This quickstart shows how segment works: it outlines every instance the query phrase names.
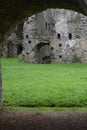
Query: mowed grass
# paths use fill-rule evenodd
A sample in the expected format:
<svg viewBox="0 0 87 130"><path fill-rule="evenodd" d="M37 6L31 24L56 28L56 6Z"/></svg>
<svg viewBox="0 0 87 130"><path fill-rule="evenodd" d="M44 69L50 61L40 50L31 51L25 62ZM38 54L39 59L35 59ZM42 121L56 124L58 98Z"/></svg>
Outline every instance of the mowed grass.
<svg viewBox="0 0 87 130"><path fill-rule="evenodd" d="M9 58L8 59L4 58L1 62L2 62L2 67L3 91L3 102L4 106L31 107L87 107L87 64L32 64L21 62L20 63L17 59Z"/></svg>

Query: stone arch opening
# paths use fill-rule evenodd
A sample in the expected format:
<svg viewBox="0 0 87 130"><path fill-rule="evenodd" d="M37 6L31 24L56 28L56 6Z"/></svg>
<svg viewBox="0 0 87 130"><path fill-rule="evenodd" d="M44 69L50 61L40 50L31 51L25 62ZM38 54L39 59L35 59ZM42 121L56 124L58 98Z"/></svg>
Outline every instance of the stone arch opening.
<svg viewBox="0 0 87 130"><path fill-rule="evenodd" d="M36 51L35 50L37 61L39 63L46 64L51 63L51 52L50 43L42 43L44 42L37 44L35 48L37 49L35 49Z"/></svg>
<svg viewBox="0 0 87 130"><path fill-rule="evenodd" d="M21 53L23 49L22 43L21 45L20 43L17 47L17 55L21 54Z"/></svg>
<svg viewBox="0 0 87 130"><path fill-rule="evenodd" d="M41 47L46 45L50 45L50 43L46 43L43 42L39 43L36 45L37 50L39 51Z"/></svg>

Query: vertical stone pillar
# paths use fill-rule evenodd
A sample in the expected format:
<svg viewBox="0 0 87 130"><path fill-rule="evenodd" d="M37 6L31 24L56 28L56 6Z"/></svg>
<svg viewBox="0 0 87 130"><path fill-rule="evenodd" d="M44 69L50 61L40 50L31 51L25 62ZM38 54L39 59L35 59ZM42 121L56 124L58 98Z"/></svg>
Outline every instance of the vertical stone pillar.
<svg viewBox="0 0 87 130"><path fill-rule="evenodd" d="M2 74L1 69L1 59L0 60L0 108L2 105L2 81L1 72ZM1 54L0 57L1 58Z"/></svg>

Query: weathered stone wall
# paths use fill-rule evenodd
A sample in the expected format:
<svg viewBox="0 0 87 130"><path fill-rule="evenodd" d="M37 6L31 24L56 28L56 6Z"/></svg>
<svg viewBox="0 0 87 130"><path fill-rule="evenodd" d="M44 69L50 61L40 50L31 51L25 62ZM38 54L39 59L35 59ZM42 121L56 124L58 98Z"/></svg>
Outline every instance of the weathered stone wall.
<svg viewBox="0 0 87 130"><path fill-rule="evenodd" d="M1 40L2 42L5 38L7 34L7 33L12 27L13 26L19 22L17 21L19 21L29 15L30 17L33 13L34 14L40 11L44 10L48 8L58 8L71 9L76 11L81 12L87 15L87 4L86 0L71 0L73 1L69 0L47 0L49 1L45 0L41 1L42 0L21 0L23 1L19 0L1 0L0 3L0 11L1 9L0 14L0 44L2 43Z"/></svg>
<svg viewBox="0 0 87 130"><path fill-rule="evenodd" d="M32 16L25 19L24 23L20 24L14 31L8 39L7 42L8 43L4 46L3 55L8 57L17 56L18 54L19 59L32 63L50 63L69 62L80 62L85 63L87 62L86 59L87 55L86 54L87 50L86 48L87 40L86 35L87 37L87 17L83 15L76 12L62 9L49 9L47 10ZM9 44L10 42L10 46ZM5 51L5 55L4 53Z"/></svg>
<svg viewBox="0 0 87 130"><path fill-rule="evenodd" d="M86 46L87 42L87 37L86 39L87 33L87 17L84 16L75 12L71 11L66 11L62 10L61 12L60 10L59 16L57 15L58 20L55 26L56 28L56 33L57 31L56 35L60 35L60 37L59 38L55 37L54 38L54 39L51 44L52 48L53 48L52 50L53 60L52 62L83 62L83 63L87 62L86 59L84 60L83 61L84 57L83 52L84 54L87 50L85 47L85 52L83 48ZM81 53L77 55L78 50L80 52ZM75 56L76 60L77 59L77 61L75 60L73 60ZM78 49L77 48L78 45Z"/></svg>
<svg viewBox="0 0 87 130"><path fill-rule="evenodd" d="M77 10L79 12L81 12L87 15L87 4L86 0L71 0L73 1L69 0L50 0L52 1L42 0L44 1L39 0L35 1L37 0L21 0L23 1L19 0L20 1L16 0L11 1L7 0L1 0L0 5L0 47L2 43L5 38L6 34L17 21L19 18L20 16L20 18L19 22L24 17L35 13L41 10L43 10L49 7L53 7L56 8L60 7L61 9L61 7L66 8ZM0 80L0 83L1 84L1 78ZM2 85L0 85L0 90L1 88L1 86ZM1 93L0 95L1 97Z"/></svg>
<svg viewBox="0 0 87 130"><path fill-rule="evenodd" d="M23 23L21 23L17 26L16 27L12 32L11 34L4 43L2 47L1 56L6 57L17 57L22 51L22 44L23 34L22 36L23 30Z"/></svg>
<svg viewBox="0 0 87 130"><path fill-rule="evenodd" d="M86 54L85 52L87 51L85 47L85 51L83 48L86 46L87 40L86 38L87 34L87 17L83 15L76 12L62 9L49 9L43 12L32 16L33 17L28 17L24 23L23 32L24 39L23 40L23 50L21 58L28 62L38 63L42 63L47 61L49 63L50 60L50 63L67 62L85 62L86 64ZM46 50L47 50L48 50L49 56L47 53L46 55ZM79 50L80 54L76 54ZM44 50L44 56L43 53L43 48ZM48 49L48 45L49 47L51 49ZM85 56L82 54L85 53ZM46 45L47 45L47 49L46 49ZM78 44L78 48L77 50L77 46ZM42 60L45 59L46 61ZM77 58L77 61L76 60Z"/></svg>

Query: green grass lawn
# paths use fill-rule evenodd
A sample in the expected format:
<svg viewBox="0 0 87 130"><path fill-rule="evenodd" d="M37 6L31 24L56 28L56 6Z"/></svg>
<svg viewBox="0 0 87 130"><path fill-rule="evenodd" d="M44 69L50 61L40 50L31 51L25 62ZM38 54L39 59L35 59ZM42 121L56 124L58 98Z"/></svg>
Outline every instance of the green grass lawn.
<svg viewBox="0 0 87 130"><path fill-rule="evenodd" d="M3 84L3 100L4 106L8 106L27 107L87 107L87 64L32 64L21 62L20 63L17 59L9 58L8 59L4 58L3 60L2 58L2 70L3 76L2 74Z"/></svg>

